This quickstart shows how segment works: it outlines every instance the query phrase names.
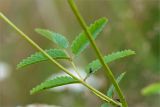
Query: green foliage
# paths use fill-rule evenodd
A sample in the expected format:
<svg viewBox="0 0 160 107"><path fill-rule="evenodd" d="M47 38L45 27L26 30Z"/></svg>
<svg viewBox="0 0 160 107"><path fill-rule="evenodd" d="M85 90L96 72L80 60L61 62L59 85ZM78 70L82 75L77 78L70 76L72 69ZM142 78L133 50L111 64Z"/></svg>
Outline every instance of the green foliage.
<svg viewBox="0 0 160 107"><path fill-rule="evenodd" d="M108 98L113 96L115 89L114 87L118 87L118 84L123 77L125 73L123 73L115 80L114 76L112 76L112 71L110 71L109 67L105 64L124 57L135 54L135 52L131 50L126 50L114 53L110 55L102 57L100 52L97 48L96 44L92 44L100 60L104 59L103 64L106 68L106 72L110 74L110 79L114 85L115 86L111 85L107 93L108 97L103 94L99 91L95 89L91 86L85 82L85 78L83 82L83 77L79 75L79 79L76 75L73 74L66 68L54 59L70 59L66 54L65 52L59 49L56 49L44 50L31 39L17 27L6 17L1 13L0 12L0 17L12 27L25 39L34 47L38 49L41 52L38 52L25 59L22 60L17 66L17 68L21 68L31 64L36 63L47 60L47 59L51 60L52 63L56 65L67 74L70 76L62 76L54 78L55 79L48 80L42 83L31 90L30 93L33 94L42 91L46 89L52 88L68 84L79 83L83 84L85 86L99 97L109 103L114 105L119 106L127 107L127 104L121 91L119 88L116 88L117 94L118 94L121 101L122 101L121 104L118 102L113 101L113 98ZM81 16L73 1L74 0L68 0L70 5L78 20L81 25L86 32L91 32L86 35L84 31L80 33L72 43L71 47L72 51L75 55L79 55L89 44L89 41L93 42L101 31L102 31L108 20L106 18L102 18L96 21L88 27L84 20ZM36 29L35 31L58 45L58 46L62 48L66 48L70 45L68 41L65 37L60 34L52 32L48 30L42 29ZM94 72L101 68L102 66L98 59L93 61L87 65L86 70L87 74L91 73L92 71ZM159 92L160 87L159 83L146 88L142 91L144 93L142 94L154 93ZM72 65L78 75L77 68L72 60L70 60ZM106 103L101 106L102 107L108 107L110 106ZM89 39L88 41L87 35L88 37L89 35Z"/></svg>
<svg viewBox="0 0 160 107"><path fill-rule="evenodd" d="M48 60L49 59L45 56L44 56L42 52L37 52L31 55L32 56L25 58L27 59L23 59L17 66L17 68L21 68L29 65L43 61ZM69 59L64 51L63 51L59 49L48 49L50 50L45 50L50 56L56 59Z"/></svg>
<svg viewBox="0 0 160 107"><path fill-rule="evenodd" d="M87 87L89 89L99 97L109 103L114 105L127 107L127 104L121 91L119 88L116 88L120 99L122 101L121 104L118 102L113 101L113 96L115 89L115 87L118 87L118 84L123 77L125 73L122 73L115 81L114 76L109 75L114 86L112 84L110 87L107 93L108 97L104 95L100 92L85 82L85 78L83 82L83 78L79 75L78 74L79 78L77 77L73 74L66 68L58 62L55 60L56 59L70 59L66 54L65 52L59 49L56 49L44 50L31 39L2 14L0 12L0 17L16 30L23 37L31 44L40 51L21 61L17 66L17 68L21 68L23 67L31 64L40 62L49 59L55 64L69 76L62 76L43 82L39 85L32 89L30 92L32 94L42 91L46 89L52 88L64 85L76 83L80 83ZM93 24L92 24L88 27L87 27L84 20L79 16L80 15L75 13L77 16L81 24L85 31L91 33L88 33L89 39L88 41L88 39L85 32L80 33L72 43L71 47L72 51L75 55L78 55L89 45L89 40L90 40L92 43L94 38L95 40L96 38L101 31L102 31L108 20L106 18L102 18L98 20ZM55 43L60 47L62 48L66 48L70 45L68 41L65 37L60 34L52 32L48 30L42 29L36 29L35 31ZM135 54L135 52L131 50L126 50L114 53L110 55L102 57L100 52L97 48L96 44L92 44L95 49L95 52L98 53L99 59L102 60L104 59L103 64L111 62L117 59L118 59L131 55ZM86 70L87 74L92 73L96 71L102 67L102 66L99 60L98 59L93 61L87 65ZM143 90L143 94L150 93L155 93L160 88L157 84L151 87L150 87L145 90ZM76 8L74 5L72 0L70 0L71 6L74 10L74 12L78 12ZM71 62L71 63L75 70L78 75L77 68L73 62ZM112 73L106 64L106 72L108 71L111 75ZM102 107L108 107L110 106L106 103L101 106ZM51 57L56 58L54 59L53 60ZM93 39L92 38L93 35Z"/></svg>
<svg viewBox="0 0 160 107"><path fill-rule="evenodd" d="M109 107L109 104L108 103L104 103L100 106L103 107Z"/></svg>
<svg viewBox="0 0 160 107"><path fill-rule="evenodd" d="M146 87L142 90L142 94L145 95L159 94L160 94L160 83L155 83L153 84L152 84Z"/></svg>
<svg viewBox="0 0 160 107"><path fill-rule="evenodd" d="M115 87L112 85L114 84L112 84L107 91L106 95L111 98L113 98L114 93L115 91ZM127 73L124 73L126 72L122 73L117 77L116 82L119 83L125 75ZM102 107L109 107L109 104L107 103L105 103L100 106Z"/></svg>
<svg viewBox="0 0 160 107"><path fill-rule="evenodd" d="M110 97L112 97L114 93L115 89L115 86L114 88L113 83L109 88L107 92L107 96ZM123 73L122 73L117 77L116 82L119 83L125 75L127 73L125 72Z"/></svg>
<svg viewBox="0 0 160 107"><path fill-rule="evenodd" d="M50 40L55 43L60 47L63 48L67 48L69 45L69 43L67 39L62 35L58 33L53 32L48 30L42 29L36 28L38 29L35 29L36 32Z"/></svg>
<svg viewBox="0 0 160 107"><path fill-rule="evenodd" d="M89 44L89 40L88 40L84 31L80 33L75 39L75 41L74 39L71 45L72 52L76 55L80 54ZM91 33L94 39L96 39L96 38L101 31L102 31L106 24L108 20L106 18L102 18L96 21L92 24L91 24L89 28L88 26L88 29Z"/></svg>
<svg viewBox="0 0 160 107"><path fill-rule="evenodd" d="M69 84L78 83L78 81L68 76L59 76L61 77L57 77L53 79L45 81L46 82L42 82L42 83L31 90L30 93L33 94L44 90L56 87L65 85Z"/></svg>
<svg viewBox="0 0 160 107"><path fill-rule="evenodd" d="M104 59L105 63L108 63L118 59L123 58L127 56L129 56L135 54L135 52L131 50L124 50L122 51L116 52L106 56L104 56ZM86 71L88 75L90 71L91 68L93 72L91 73L93 73L100 69L102 66L99 60L97 60L99 59L95 60L90 63L86 66Z"/></svg>

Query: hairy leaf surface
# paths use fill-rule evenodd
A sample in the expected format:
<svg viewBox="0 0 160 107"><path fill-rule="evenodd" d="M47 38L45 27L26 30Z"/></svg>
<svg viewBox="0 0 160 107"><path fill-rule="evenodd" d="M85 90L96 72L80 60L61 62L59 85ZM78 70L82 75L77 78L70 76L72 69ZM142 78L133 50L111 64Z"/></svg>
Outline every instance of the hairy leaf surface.
<svg viewBox="0 0 160 107"><path fill-rule="evenodd" d="M71 45L72 52L76 55L80 54L89 44L89 40L88 40L84 31L80 33L75 39L75 41L74 39ZM88 27L88 29L91 33L94 39L98 36L98 34L102 31L106 24L108 20L106 18L102 18L96 21Z"/></svg>
<svg viewBox="0 0 160 107"><path fill-rule="evenodd" d="M58 33L53 32L45 29L40 29L38 28L34 30L36 31L36 32L50 40L55 43L60 47L63 48L67 48L69 45L69 43L66 37Z"/></svg>
<svg viewBox="0 0 160 107"><path fill-rule="evenodd" d="M31 90L30 93L33 94L47 89L56 87L69 84L78 83L78 81L68 76L59 76L61 77L57 77L53 79L45 81L46 82L42 82L42 83Z"/></svg>
<svg viewBox="0 0 160 107"><path fill-rule="evenodd" d="M33 54L29 57L27 57L27 58L22 60L17 66L17 68L21 68L26 66L29 65L43 61L48 60L48 58L47 57L42 54L44 53L38 52L37 52ZM63 51L59 49L48 49L50 50L45 50L52 58L59 59L69 59L64 51Z"/></svg>
<svg viewBox="0 0 160 107"><path fill-rule="evenodd" d="M131 50L126 50L122 51L116 52L106 56L104 56L104 59L105 63L108 63L118 59L123 58L127 56L135 54L135 52ZM99 60L97 60L99 59L95 60L90 63L86 66L86 72L89 73L90 71L91 68L93 72L91 73L93 73L100 69L102 66Z"/></svg>

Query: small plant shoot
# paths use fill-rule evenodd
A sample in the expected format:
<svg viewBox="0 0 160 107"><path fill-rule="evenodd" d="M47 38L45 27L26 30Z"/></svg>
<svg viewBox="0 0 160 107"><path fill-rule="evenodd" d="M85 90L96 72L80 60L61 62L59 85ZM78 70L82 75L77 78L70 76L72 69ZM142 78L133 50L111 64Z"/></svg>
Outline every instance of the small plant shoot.
<svg viewBox="0 0 160 107"><path fill-rule="evenodd" d="M0 13L0 19L6 22L7 23L15 30L26 40L35 48L38 50L34 53L21 60L19 64L16 65L18 69L35 64L44 61L49 61L54 64L53 65L53 66L57 66L58 68L66 73L66 76L58 76L52 79L43 82L31 89L30 94L33 94L38 93L51 88L62 86L70 84L82 84L92 92L104 102L101 107L112 107L110 106L119 107L128 107L127 101L126 100L119 86L119 82L120 82L122 78L124 78L125 73L120 74L116 80L111 70L108 65L110 63L127 57L135 54L135 52L134 51L130 49L122 50L108 54L103 55L97 46L95 40L105 28L106 24L108 23L108 19L104 17L98 19L94 22L88 26L81 15L76 5L73 0L68 0L68 2L74 14L77 19L83 30L77 35L75 35L75 39L70 43L69 44L68 40L65 35L59 34L61 33L56 33L47 29L38 28L34 30L41 36L44 37L57 46L56 48L47 49L43 49L24 33L14 24L2 13ZM96 72L100 71L100 69L104 69L106 75L110 80L111 84L112 84L107 91L107 93L105 94L96 89L87 83L86 79L90 78L90 75L96 75L95 71ZM81 76L78 70L77 65L72 61L74 60L82 54L82 52L89 46L91 46L97 56L94 61L88 62L88 64L82 68L86 72L86 76L85 77ZM70 66L74 68L74 71L79 75L77 76L73 74L59 62L59 60L64 61L68 61L70 62ZM143 94L147 94L154 93L156 89L153 87L158 87L159 90L159 84L156 84L156 85L145 88L142 92ZM114 100L114 95L116 92L118 96L118 100ZM72 53L73 54L69 54L69 49Z"/></svg>

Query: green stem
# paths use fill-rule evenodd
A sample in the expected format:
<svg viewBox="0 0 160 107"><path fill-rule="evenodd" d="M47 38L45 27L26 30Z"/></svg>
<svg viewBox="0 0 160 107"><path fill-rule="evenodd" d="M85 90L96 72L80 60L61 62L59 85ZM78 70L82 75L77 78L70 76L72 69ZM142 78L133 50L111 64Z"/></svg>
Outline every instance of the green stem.
<svg viewBox="0 0 160 107"><path fill-rule="evenodd" d="M83 79L78 70L76 66L73 61L72 59L71 63L74 69L74 70L80 78L81 79Z"/></svg>
<svg viewBox="0 0 160 107"><path fill-rule="evenodd" d="M73 59L68 53L65 49L64 51L71 60L69 60L71 64L72 65L75 72L79 77L81 79L83 79L78 71L78 70L75 64L74 63Z"/></svg>
<svg viewBox="0 0 160 107"><path fill-rule="evenodd" d="M86 35L95 51L97 55L97 56L99 59L101 63L105 69L105 72L110 80L113 84L120 98L120 100L122 104L123 107L128 107L127 103L123 94L117 82L116 81L116 80L112 72L109 67L105 62L102 55L95 42L90 31L88 30L87 25L84 20L77 7L74 1L75 0L68 0L68 2L71 8L75 15L81 26L84 30L86 34Z"/></svg>
<svg viewBox="0 0 160 107"><path fill-rule="evenodd" d="M117 102L115 102L115 101L104 94L100 92L88 84L84 82L86 81L81 80L81 83L88 88L92 90L93 93L96 93L94 94L100 97L100 98L109 103L115 106L121 107L121 103ZM108 100L105 99L110 99Z"/></svg>
<svg viewBox="0 0 160 107"><path fill-rule="evenodd" d="M97 90L93 88L93 87L86 83L82 80L78 78L71 73L65 68L55 60L47 53L38 45L24 33L18 28L6 17L0 12L0 18L1 18L12 27L26 40L34 47L41 52L53 63L59 67L59 68L72 77L72 78L77 80L86 87L94 93L96 93L96 95L107 102L112 104L115 105L120 106L120 104L108 97L104 95L104 94Z"/></svg>

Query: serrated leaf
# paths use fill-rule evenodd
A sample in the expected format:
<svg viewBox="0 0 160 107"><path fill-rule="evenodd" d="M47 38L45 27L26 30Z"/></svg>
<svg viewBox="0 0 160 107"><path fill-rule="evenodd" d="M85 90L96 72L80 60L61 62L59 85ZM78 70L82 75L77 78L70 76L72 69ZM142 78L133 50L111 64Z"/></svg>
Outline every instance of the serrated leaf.
<svg viewBox="0 0 160 107"><path fill-rule="evenodd" d="M38 52L37 52L33 54L29 57L27 57L27 58L22 60L17 66L18 69L29 65L43 61L48 60L48 58L47 57L42 54L44 53ZM59 49L48 49L50 50L45 50L52 58L57 59L69 59L64 51L63 51Z"/></svg>
<svg viewBox="0 0 160 107"><path fill-rule="evenodd" d="M80 33L75 39L75 41L74 39L71 45L72 52L76 55L80 54L89 44L89 40L88 40L84 31ZM102 18L96 21L88 27L88 29L91 33L94 39L98 36L98 34L102 31L106 24L108 20L106 18Z"/></svg>
<svg viewBox="0 0 160 107"><path fill-rule="evenodd" d="M109 88L106 94L108 97L112 98L113 95L115 91L115 86L114 88L113 83ZM125 71L124 73L122 73L117 77L116 82L119 83L125 75ZM100 106L103 107L109 107L109 104L108 103L104 103Z"/></svg>
<svg viewBox="0 0 160 107"><path fill-rule="evenodd" d="M53 32L45 29L40 29L38 28L34 30L36 31L36 32L50 40L55 43L60 47L63 48L67 48L69 45L69 43L66 37L58 33Z"/></svg>
<svg viewBox="0 0 160 107"><path fill-rule="evenodd" d="M105 63L109 63L118 59L120 59L131 55L135 54L135 52L131 50L125 50L123 51L119 51L106 56L104 56L104 59ZM86 70L84 70L88 73L87 74L91 71L89 70L92 69L92 73L93 73L100 69L102 66L99 60L97 60L99 59L95 60L90 63L86 66Z"/></svg>
<svg viewBox="0 0 160 107"><path fill-rule="evenodd" d="M30 93L33 94L47 89L56 87L69 84L78 83L80 83L78 81L68 76L59 76L61 77L57 77L53 79L45 81L46 82L42 82L42 83L31 90Z"/></svg>
<svg viewBox="0 0 160 107"><path fill-rule="evenodd" d="M142 93L143 95L147 95L160 94L160 83L154 83L148 86L143 89L142 88Z"/></svg>

